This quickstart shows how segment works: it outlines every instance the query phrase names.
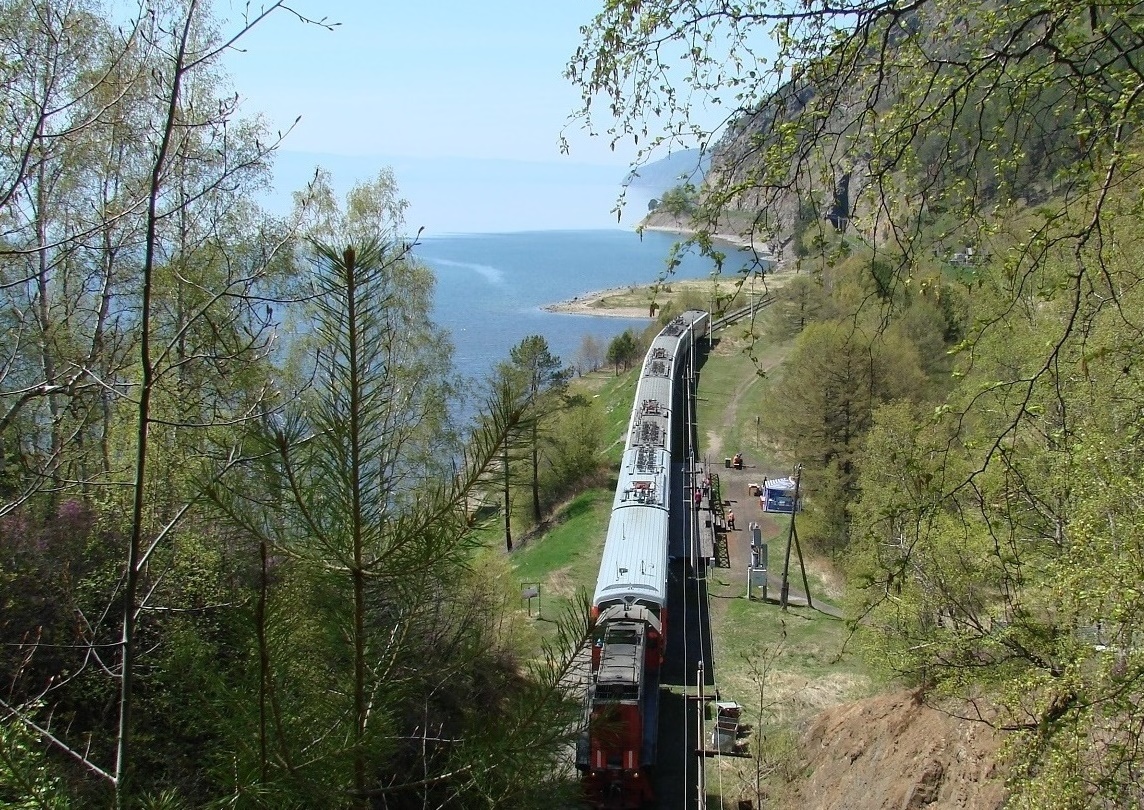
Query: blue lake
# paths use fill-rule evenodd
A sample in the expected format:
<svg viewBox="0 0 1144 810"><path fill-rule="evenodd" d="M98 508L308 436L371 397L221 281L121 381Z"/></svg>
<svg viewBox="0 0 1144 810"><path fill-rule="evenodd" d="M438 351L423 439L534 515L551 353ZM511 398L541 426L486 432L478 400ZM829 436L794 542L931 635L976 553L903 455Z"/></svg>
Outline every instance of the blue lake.
<svg viewBox="0 0 1144 810"><path fill-rule="evenodd" d="M619 228L575 231L532 231L490 234L466 234L423 238L413 253L434 271L437 281L434 320L453 335L456 368L467 377L481 380L495 364L508 358L510 348L532 333L545 336L551 351L569 365L586 334L596 336L604 345L627 328L642 330L650 322L648 318L632 319L544 312L543 306L609 288L652 283L664 275L668 253L678 237L657 231L641 234ZM707 278L715 267L709 259L689 255L672 275L676 278Z"/></svg>

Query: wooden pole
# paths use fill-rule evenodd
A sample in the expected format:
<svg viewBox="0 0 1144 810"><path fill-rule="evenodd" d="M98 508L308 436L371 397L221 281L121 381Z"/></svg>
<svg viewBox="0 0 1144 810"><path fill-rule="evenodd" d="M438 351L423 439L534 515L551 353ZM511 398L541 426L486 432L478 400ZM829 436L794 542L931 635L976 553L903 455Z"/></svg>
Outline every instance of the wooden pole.
<svg viewBox="0 0 1144 810"><path fill-rule="evenodd" d="M796 468L794 501L791 513L790 525L784 558L780 599L781 610L786 611L788 607L789 591L789 566L792 544L796 538L796 516L798 509L798 500L801 471L802 467L800 463ZM799 550L800 565L802 561L801 550ZM805 567L803 573L805 583Z"/></svg>
<svg viewBox="0 0 1144 810"><path fill-rule="evenodd" d="M705 796L706 791L705 782L705 755L706 745L703 735L704 727L703 723L705 708L704 683L704 663L702 659L698 663L698 693L699 699L696 704L697 754L697 809L706 807Z"/></svg>

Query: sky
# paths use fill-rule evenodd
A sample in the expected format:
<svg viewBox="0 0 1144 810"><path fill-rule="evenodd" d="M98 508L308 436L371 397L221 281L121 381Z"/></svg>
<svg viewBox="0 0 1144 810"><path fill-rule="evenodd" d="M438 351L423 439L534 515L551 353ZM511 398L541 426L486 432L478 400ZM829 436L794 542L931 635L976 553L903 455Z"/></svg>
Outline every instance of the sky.
<svg viewBox="0 0 1144 810"><path fill-rule="evenodd" d="M305 24L281 10L262 22L240 42L244 52L228 54L225 64L247 115L262 113L275 129L286 129L300 116L278 156L277 185L282 206L318 164L332 170L337 188L374 176L381 166L392 166L402 195L410 201L409 225L430 234L632 226L646 210L646 199L633 199L620 223L612 210L636 148L629 144L612 152L605 138L592 138L566 121L579 104L579 92L561 73L580 41L579 26L590 22L603 0L497 0L473 1L290 0L300 14L338 24L333 30ZM238 0L218 0L218 14L239 14L245 5ZM562 156L558 140L565 129L572 151Z"/></svg>

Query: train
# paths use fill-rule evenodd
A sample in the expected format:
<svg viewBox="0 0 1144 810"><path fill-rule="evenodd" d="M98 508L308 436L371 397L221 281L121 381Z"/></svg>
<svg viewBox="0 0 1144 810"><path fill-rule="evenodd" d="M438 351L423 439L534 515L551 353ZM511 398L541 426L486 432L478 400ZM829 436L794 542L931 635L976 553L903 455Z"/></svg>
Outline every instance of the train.
<svg viewBox="0 0 1144 810"><path fill-rule="evenodd" d="M655 798L651 775L657 756L659 674L665 651L667 626L667 590L672 512L690 505L693 482L685 479L691 467L688 414L691 390L690 369L695 350L710 329L709 313L691 309L674 318L654 337L639 374L592 606L593 630L585 728L577 745L577 765L587 801L594 808L617 810L642 807Z"/></svg>

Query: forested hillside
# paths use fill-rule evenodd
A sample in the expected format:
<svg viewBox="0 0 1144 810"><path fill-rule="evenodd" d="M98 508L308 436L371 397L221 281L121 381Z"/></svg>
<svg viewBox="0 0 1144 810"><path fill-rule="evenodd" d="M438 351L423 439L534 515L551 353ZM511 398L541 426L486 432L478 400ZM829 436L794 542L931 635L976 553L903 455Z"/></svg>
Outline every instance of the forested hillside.
<svg viewBox="0 0 1144 810"><path fill-rule="evenodd" d="M568 71L584 91L583 117L591 127L603 97L615 139L667 132L647 150L697 139L712 151L712 166L687 223L710 251L709 235L734 229L760 246L781 243L792 280L777 291L770 327L795 338L794 348L758 406L790 460L803 465L809 500L802 534L846 570L856 638L872 658L934 702L951 695L968 701L969 715L1006 732L1011 807L1139 807L1144 607L1139 492L1144 489L1141 349L1144 300L1138 256L1142 241L1140 188L1144 21L1135 3L944 2L610 3L589 27ZM721 131L703 131L688 113L716 97L736 110Z"/></svg>

